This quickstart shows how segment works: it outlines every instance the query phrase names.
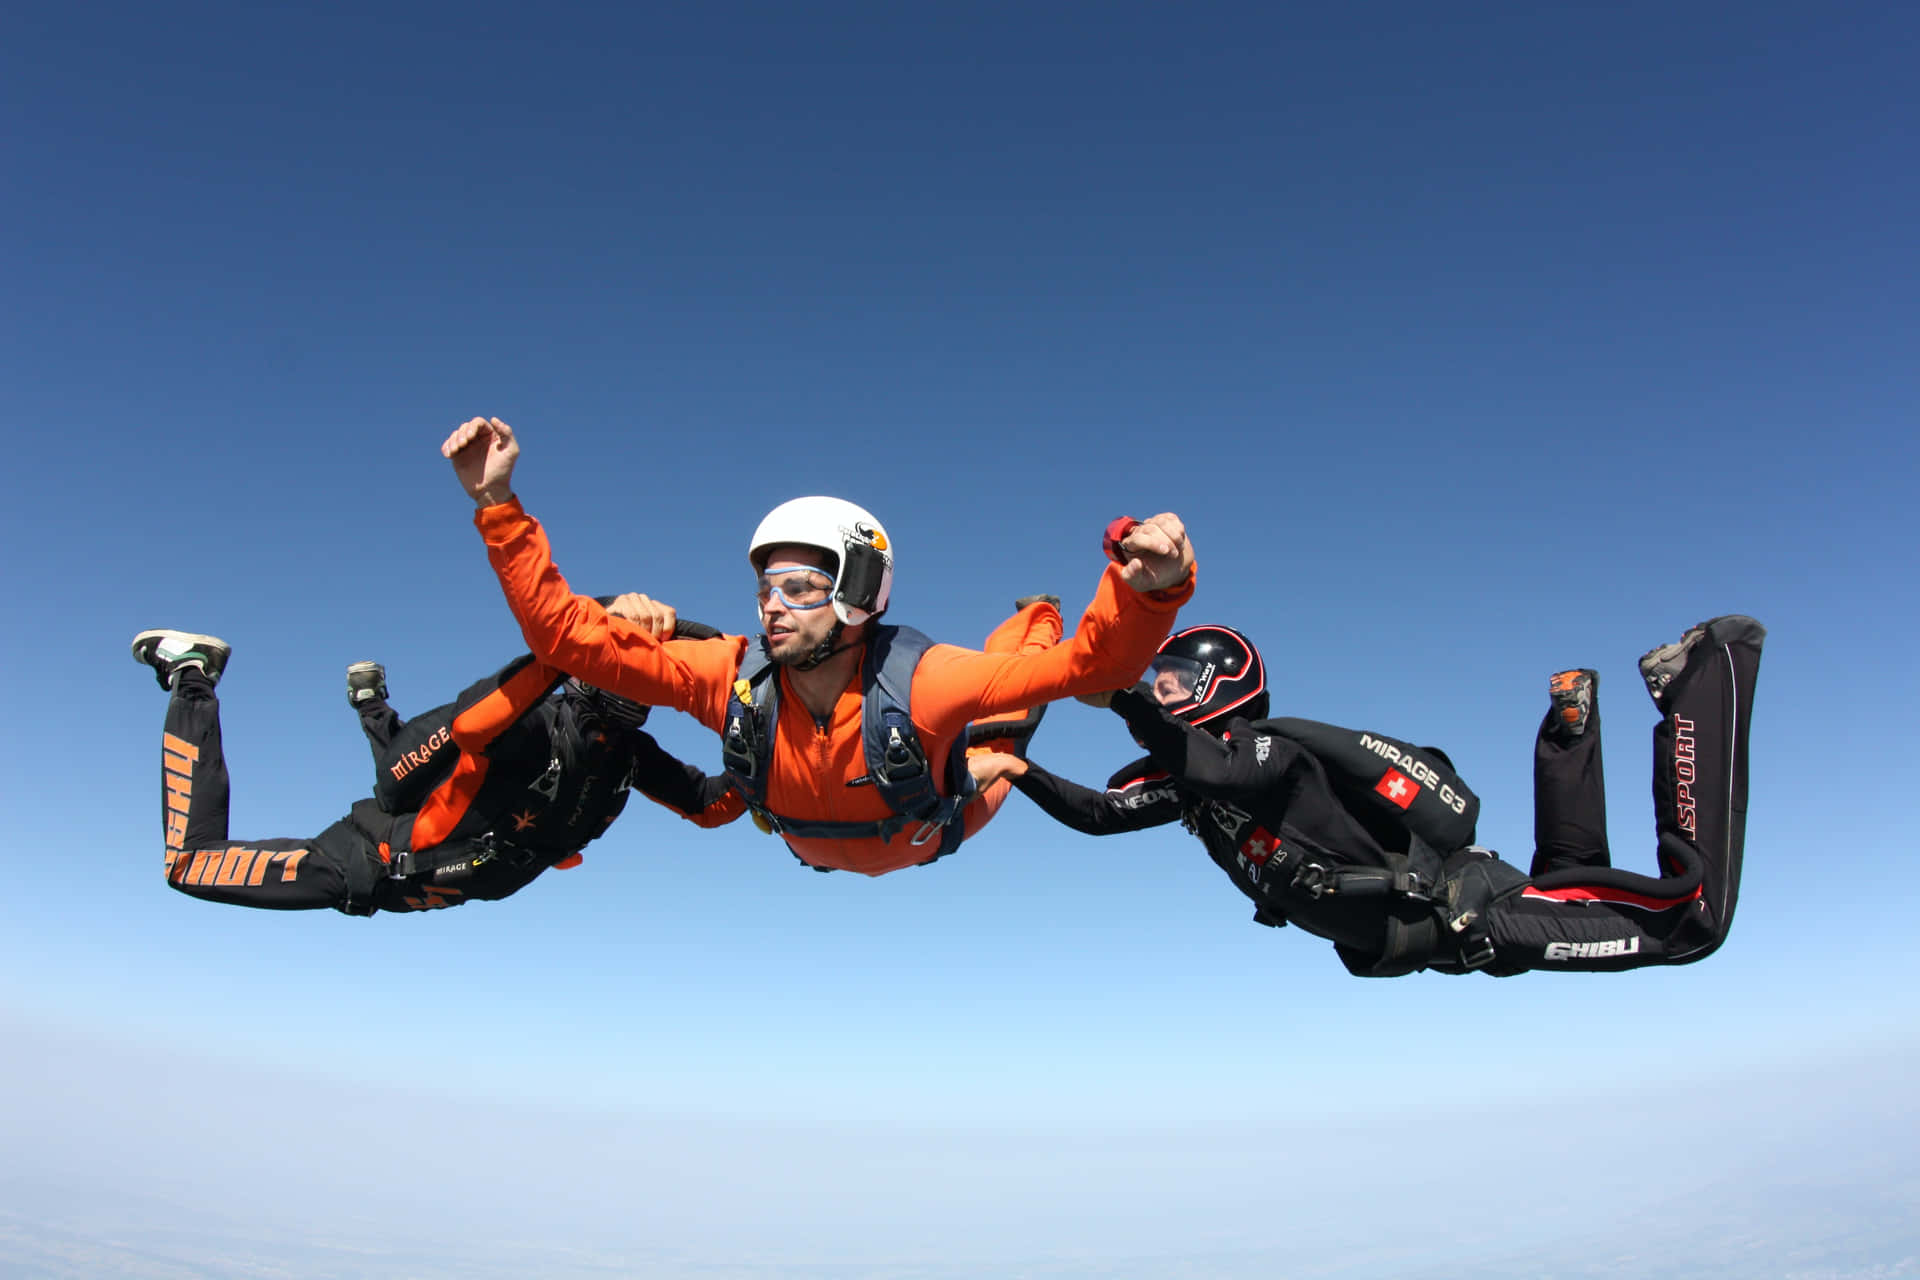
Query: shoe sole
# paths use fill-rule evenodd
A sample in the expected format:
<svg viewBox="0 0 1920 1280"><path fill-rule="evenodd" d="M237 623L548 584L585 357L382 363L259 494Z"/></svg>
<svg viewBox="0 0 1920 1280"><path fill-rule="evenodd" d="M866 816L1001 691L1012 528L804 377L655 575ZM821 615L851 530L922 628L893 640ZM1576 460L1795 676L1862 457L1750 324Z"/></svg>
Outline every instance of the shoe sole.
<svg viewBox="0 0 1920 1280"><path fill-rule="evenodd" d="M350 705L357 706L364 702L378 699L383 701L387 696L383 666L374 660L350 664L346 669L347 693ZM373 677L373 684L365 686L356 686L354 679L356 675L369 675Z"/></svg>
<svg viewBox="0 0 1920 1280"><path fill-rule="evenodd" d="M1687 656L1691 649L1707 638L1706 626L1697 626L1690 629L1676 642L1659 646L1642 656L1639 662L1639 668L1650 695L1657 705L1668 686L1685 670Z"/></svg>
<svg viewBox="0 0 1920 1280"><path fill-rule="evenodd" d="M1569 739L1583 736L1590 718L1599 683L1599 672L1589 669L1572 669L1556 673L1550 677L1549 684L1551 709L1556 714L1557 726ZM1587 695L1583 702L1579 697L1581 676L1587 677Z"/></svg>

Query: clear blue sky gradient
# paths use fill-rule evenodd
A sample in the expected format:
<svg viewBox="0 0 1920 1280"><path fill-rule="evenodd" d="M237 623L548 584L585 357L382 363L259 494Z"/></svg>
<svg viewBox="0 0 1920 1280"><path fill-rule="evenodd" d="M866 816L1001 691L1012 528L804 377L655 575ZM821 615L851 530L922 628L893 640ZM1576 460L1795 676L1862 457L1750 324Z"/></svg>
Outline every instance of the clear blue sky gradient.
<svg viewBox="0 0 1920 1280"><path fill-rule="evenodd" d="M1477 1248L1486 1219L1382 1215L1363 1200L1367 1173L1403 1158L1515 1213L1551 1211L1514 1250L1567 1268L1592 1242L1559 1222L1625 1230L1710 1202L1708 1251L1811 1188L1894 1196L1887 1221L1918 1216L1915 1112L1885 1068L1916 1050L1911 832L1919 219L1911 6L1627 5L1371 5L327 6L44 6L12 15L0 56L0 410L12 484L3 515L17 730L5 738L11 891L0 900L0 1149L20 1186L84 1188L91 1231L151 1204L223 1204L283 1245L345 1188L472 1179L511 1206L517 1177L548 1202L468 1225L539 1253L590 1237L624 1268L998 1261L1045 1274L1268 1274L1311 1234L1324 1275L1408 1274L1404 1260ZM125 647L146 626L214 631L236 646L223 694L237 838L312 835L371 786L341 669L381 658L403 713L438 703L521 648L437 442L467 415L500 414L524 437L519 489L579 590L644 590L731 631L753 627L744 540L774 502L827 491L879 512L900 548L894 618L974 644L1024 592L1086 604L1109 517L1176 510L1193 531L1201 586L1184 619L1231 622L1264 646L1277 709L1444 745L1485 800L1480 838L1523 864L1530 851L1529 748L1553 669L1601 670L1616 862L1650 870L1649 726L1633 659L1709 615L1748 612L1771 627L1754 724L1749 868L1731 943L1704 965L1603 977L1350 979L1316 939L1266 930L1183 831L1092 841L1057 828L1019 797L956 858L878 880L810 873L747 824L705 834L639 802L585 860L507 902L407 918L251 912L188 901L162 885L155 757L164 699ZM1033 748L1056 771L1094 783L1133 753L1116 718L1060 705ZM412 1246L405 1210L370 1195L356 1238L391 1263ZM713 735L662 714L662 741L711 768Z"/></svg>

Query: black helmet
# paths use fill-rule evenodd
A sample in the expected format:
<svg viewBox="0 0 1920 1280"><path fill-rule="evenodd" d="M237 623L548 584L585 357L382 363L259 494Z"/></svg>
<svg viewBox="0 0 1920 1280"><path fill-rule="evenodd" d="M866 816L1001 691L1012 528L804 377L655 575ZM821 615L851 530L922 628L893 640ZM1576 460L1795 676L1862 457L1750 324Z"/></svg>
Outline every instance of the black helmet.
<svg viewBox="0 0 1920 1280"><path fill-rule="evenodd" d="M1251 642L1238 631L1219 625L1199 625L1176 632L1163 643L1144 677L1149 693L1169 714L1197 725L1210 725L1216 733L1224 729L1229 713L1253 720L1267 716L1268 702L1263 659Z"/></svg>
<svg viewBox="0 0 1920 1280"><path fill-rule="evenodd" d="M568 691L609 727L626 730L636 730L644 724L650 711L650 707L606 691L571 677L567 682Z"/></svg>

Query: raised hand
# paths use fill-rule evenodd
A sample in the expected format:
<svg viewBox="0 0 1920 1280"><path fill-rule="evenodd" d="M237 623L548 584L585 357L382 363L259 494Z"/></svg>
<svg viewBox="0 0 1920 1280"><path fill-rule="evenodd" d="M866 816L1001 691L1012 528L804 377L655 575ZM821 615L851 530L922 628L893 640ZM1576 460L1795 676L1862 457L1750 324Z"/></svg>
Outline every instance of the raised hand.
<svg viewBox="0 0 1920 1280"><path fill-rule="evenodd" d="M456 476L463 488L480 508L512 500L511 478L520 450L512 429L499 418L472 418L460 425L442 443L441 452L452 463Z"/></svg>
<svg viewBox="0 0 1920 1280"><path fill-rule="evenodd" d="M1121 567L1121 579L1138 592L1147 592L1177 587L1185 583L1193 571L1194 554L1182 520L1174 513L1161 513L1137 524L1118 541L1119 551L1125 558Z"/></svg>

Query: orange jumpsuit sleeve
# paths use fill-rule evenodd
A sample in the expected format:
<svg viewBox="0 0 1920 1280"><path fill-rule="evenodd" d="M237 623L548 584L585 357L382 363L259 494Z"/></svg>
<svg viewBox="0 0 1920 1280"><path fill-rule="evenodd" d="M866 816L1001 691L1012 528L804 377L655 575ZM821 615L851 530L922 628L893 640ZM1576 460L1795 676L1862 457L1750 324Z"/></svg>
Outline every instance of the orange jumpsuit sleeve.
<svg viewBox="0 0 1920 1280"><path fill-rule="evenodd" d="M747 813L745 801L737 791L729 790L697 813L686 812L667 802L651 796L646 797L668 811L702 828L712 829L731 823Z"/></svg>
<svg viewBox="0 0 1920 1280"><path fill-rule="evenodd" d="M725 636L709 640L658 640L645 627L611 615L591 597L574 594L554 564L543 528L515 500L477 510L474 518L512 614L535 658L593 685L644 704L688 712L718 733L724 723L726 700L749 642L745 637Z"/></svg>
<svg viewBox="0 0 1920 1280"><path fill-rule="evenodd" d="M1109 565L1075 633L1060 644L1036 653L985 653L947 645L930 647L916 672L912 692L914 718L922 730L944 745L968 723L983 716L1020 710L1052 700L1128 687L1137 681L1172 628L1178 609L1193 596L1194 575L1179 587L1149 595L1136 592L1120 579L1118 565Z"/></svg>

